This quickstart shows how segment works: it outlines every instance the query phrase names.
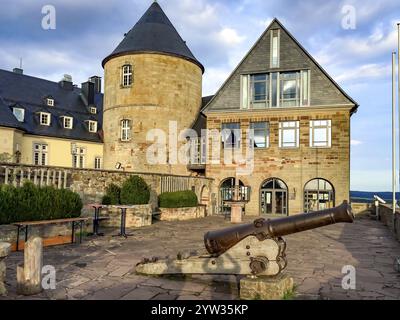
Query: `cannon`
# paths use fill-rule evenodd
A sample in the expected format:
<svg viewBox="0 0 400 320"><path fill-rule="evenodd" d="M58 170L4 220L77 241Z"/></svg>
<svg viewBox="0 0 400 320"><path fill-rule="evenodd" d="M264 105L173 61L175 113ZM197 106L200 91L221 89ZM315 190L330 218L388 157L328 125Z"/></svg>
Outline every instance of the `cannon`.
<svg viewBox="0 0 400 320"><path fill-rule="evenodd" d="M219 230L207 232L204 236L204 242L207 253L202 255L186 255L178 254L177 259L145 259L136 266L136 273L157 275L166 274L220 274L264 276L275 276L281 273L287 266L286 249L286 243L283 236L342 222L353 223L354 217L350 206L345 200L340 206L315 212L298 214L292 216L274 219L268 219L260 218L251 223L239 225Z"/></svg>

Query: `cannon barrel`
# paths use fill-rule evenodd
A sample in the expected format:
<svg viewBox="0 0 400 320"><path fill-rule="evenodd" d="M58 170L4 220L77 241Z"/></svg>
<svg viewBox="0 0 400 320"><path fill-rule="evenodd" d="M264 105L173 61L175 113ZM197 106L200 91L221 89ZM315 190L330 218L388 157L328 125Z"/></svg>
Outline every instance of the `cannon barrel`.
<svg viewBox="0 0 400 320"><path fill-rule="evenodd" d="M205 247L210 254L219 255L223 253L240 241L251 235L256 236L259 240L263 240L267 238L276 238L282 236L333 224L342 222L353 223L354 217L350 206L345 200L341 205L333 208L308 213L304 213L286 217L271 220L267 220L262 218L256 220L252 223L249 223L214 231L207 232L204 236Z"/></svg>

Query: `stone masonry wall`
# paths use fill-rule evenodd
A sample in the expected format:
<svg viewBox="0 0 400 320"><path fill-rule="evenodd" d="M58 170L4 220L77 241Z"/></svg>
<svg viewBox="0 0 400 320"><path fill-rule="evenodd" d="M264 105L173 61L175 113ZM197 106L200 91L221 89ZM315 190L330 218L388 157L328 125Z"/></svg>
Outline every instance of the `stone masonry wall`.
<svg viewBox="0 0 400 320"><path fill-rule="evenodd" d="M200 218L204 218L206 215L206 210L205 206L197 206L197 207L175 208L160 208L160 220L165 221L179 221L195 219Z"/></svg>
<svg viewBox="0 0 400 320"><path fill-rule="evenodd" d="M312 179L319 178L328 180L333 186L335 191L335 205L339 205L345 200L349 200L350 176L350 115L348 109L333 108L313 110L305 109L288 113L283 109L260 112L232 113L208 113L207 128L220 130L223 122L239 122L243 133L249 128L250 122L263 121L269 122L270 130L270 147L263 149L254 149L254 170L251 175L239 177L244 184L251 187L251 194L250 201L246 206L246 215L260 215L260 188L264 181L270 178L278 178L284 181L288 188L288 207L289 215L304 212L304 185ZM328 119L332 120L332 146L328 148L310 148L309 143L309 120ZM297 119L300 123L300 148L283 149L279 147L279 135L278 130L280 121L292 121ZM213 191L219 199L218 187L225 178L235 177L236 165L224 165L223 160L223 149L221 148L220 164L206 164L206 176L215 178ZM242 135L242 154L245 155L246 147L246 137Z"/></svg>
<svg viewBox="0 0 400 320"><path fill-rule="evenodd" d="M184 175L188 173L186 165L181 163L170 165L164 164L149 164L147 160L147 149L155 143L161 143L158 137L155 141L148 141L147 133L152 129L162 130L166 134L164 146L169 143L168 133L174 131L169 129L169 121L177 121L177 135L181 130L190 128L197 116L201 106L202 71L199 66L187 60L162 54L141 54L125 55L120 57L116 57L107 62L105 66L104 111L103 127L104 131L104 168L113 170L118 161L128 171L135 171L180 174ZM133 84L129 87L121 87L121 67L126 64L131 64L133 68ZM132 127L132 136L130 141L121 141L120 124L123 119L131 119ZM166 157L165 163L175 160L171 157ZM178 148L186 141L177 142Z"/></svg>

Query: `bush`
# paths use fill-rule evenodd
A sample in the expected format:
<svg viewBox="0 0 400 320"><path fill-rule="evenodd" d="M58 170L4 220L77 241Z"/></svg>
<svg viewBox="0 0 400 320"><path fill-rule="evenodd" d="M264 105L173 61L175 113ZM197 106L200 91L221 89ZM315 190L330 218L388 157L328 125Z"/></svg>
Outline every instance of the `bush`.
<svg viewBox="0 0 400 320"><path fill-rule="evenodd" d="M195 192L191 191L192 190L188 190L186 191L170 192L162 193L159 197L159 207L164 208L175 208L192 207L196 207L198 204L198 200L196 195Z"/></svg>
<svg viewBox="0 0 400 320"><path fill-rule="evenodd" d="M83 205L79 195L67 189L56 189L53 187L45 187L41 188L34 185L30 182L26 182L22 187L18 188L11 186L2 186L0 189L0 224L6 224L25 221L34 221L58 219L79 217L80 216Z"/></svg>
<svg viewBox="0 0 400 320"><path fill-rule="evenodd" d="M118 186L112 183L106 189L106 193L104 197L103 196L102 204L107 205L116 205L121 204L120 197L121 192L121 188Z"/></svg>
<svg viewBox="0 0 400 320"><path fill-rule="evenodd" d="M131 176L124 182L121 189L120 198L122 205L140 205L149 203L150 195L150 189L144 179L138 176Z"/></svg>

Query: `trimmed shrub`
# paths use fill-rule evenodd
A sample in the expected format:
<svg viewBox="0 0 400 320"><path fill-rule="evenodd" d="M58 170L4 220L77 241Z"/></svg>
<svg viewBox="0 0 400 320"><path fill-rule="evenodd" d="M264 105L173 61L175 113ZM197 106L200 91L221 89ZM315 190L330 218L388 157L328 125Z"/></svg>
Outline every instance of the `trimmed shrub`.
<svg viewBox="0 0 400 320"><path fill-rule="evenodd" d="M138 176L131 176L124 182L121 189L120 198L122 205L137 205L148 204L150 199L150 189L144 179Z"/></svg>
<svg viewBox="0 0 400 320"><path fill-rule="evenodd" d="M36 186L29 182L18 188L11 186L2 186L0 189L0 224L7 224L15 222L48 220L79 217L83 206L80 196L78 194L66 189L56 189L53 187L45 187L41 188Z"/></svg>
<svg viewBox="0 0 400 320"><path fill-rule="evenodd" d="M115 184L111 183L106 189L106 193L104 197L103 196L102 204L107 205L116 205L121 204L120 196L121 192L121 188Z"/></svg>
<svg viewBox="0 0 400 320"><path fill-rule="evenodd" d="M186 190L188 191L169 192L163 193L159 195L159 207L162 208L176 208L191 207L195 207L198 205L198 201L197 196L192 190Z"/></svg>

